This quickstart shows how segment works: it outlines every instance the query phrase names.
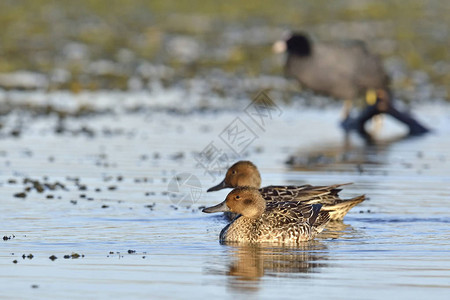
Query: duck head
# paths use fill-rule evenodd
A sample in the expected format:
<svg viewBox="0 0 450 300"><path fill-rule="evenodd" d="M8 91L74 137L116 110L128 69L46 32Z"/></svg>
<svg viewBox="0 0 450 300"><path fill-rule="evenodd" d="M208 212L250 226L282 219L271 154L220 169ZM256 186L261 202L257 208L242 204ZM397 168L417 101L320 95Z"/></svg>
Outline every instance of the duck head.
<svg viewBox="0 0 450 300"><path fill-rule="evenodd" d="M232 212L243 216L248 218L255 219L261 216L265 210L266 206L266 202L261 195L257 189L252 187L238 187L229 193L226 198L223 202L217 205L203 209L202 211L206 213L225 212Z"/></svg>
<svg viewBox="0 0 450 300"><path fill-rule="evenodd" d="M257 188L259 188L261 184L261 179L260 174L256 166L252 162L248 161L239 161L233 165L228 169L225 177L223 181L217 185L208 189L207 192L215 191L220 190L224 188L233 188L247 186Z"/></svg>

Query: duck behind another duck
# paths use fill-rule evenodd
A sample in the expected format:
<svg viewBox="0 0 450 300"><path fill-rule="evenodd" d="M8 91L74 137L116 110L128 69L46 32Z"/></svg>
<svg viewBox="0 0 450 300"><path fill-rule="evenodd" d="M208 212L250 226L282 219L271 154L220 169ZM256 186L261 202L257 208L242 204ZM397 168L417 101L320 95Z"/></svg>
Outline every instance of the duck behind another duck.
<svg viewBox="0 0 450 300"><path fill-rule="evenodd" d="M264 200L269 203L281 201L297 202L307 204L322 204L322 210L328 212L332 221L341 221L351 208L364 201L366 196L362 195L349 199L341 199L338 194L341 190L340 187L347 184L338 184L327 186L314 186L310 185L292 186L269 186L260 188L261 182L261 177L258 168L251 161L238 161L229 168L223 181L217 185L208 189L207 192L216 191L224 188L249 187L257 188ZM237 215L227 212L226 216L231 219Z"/></svg>

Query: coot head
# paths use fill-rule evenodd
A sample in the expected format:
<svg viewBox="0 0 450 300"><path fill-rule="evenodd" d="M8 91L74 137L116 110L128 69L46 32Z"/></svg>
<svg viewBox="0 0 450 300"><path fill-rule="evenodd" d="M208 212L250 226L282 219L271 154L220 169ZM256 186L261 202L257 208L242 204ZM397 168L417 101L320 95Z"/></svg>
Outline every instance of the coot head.
<svg viewBox="0 0 450 300"><path fill-rule="evenodd" d="M309 39L305 34L301 33L294 33L286 42L287 50L289 53L294 54L300 56L307 56L311 55L312 51L312 47L311 43Z"/></svg>

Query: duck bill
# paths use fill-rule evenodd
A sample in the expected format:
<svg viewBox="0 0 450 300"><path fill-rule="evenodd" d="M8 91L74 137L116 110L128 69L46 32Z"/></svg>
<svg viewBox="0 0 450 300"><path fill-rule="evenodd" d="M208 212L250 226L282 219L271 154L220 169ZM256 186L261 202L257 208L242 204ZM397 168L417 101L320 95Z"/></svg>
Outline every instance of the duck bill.
<svg viewBox="0 0 450 300"><path fill-rule="evenodd" d="M217 185L212 187L207 190L207 192L217 191L228 187L228 186L225 182L225 180L222 181L222 182Z"/></svg>
<svg viewBox="0 0 450 300"><path fill-rule="evenodd" d="M203 209L202 212L207 213L225 212L230 212L230 210L226 203L226 201L223 201L223 202L214 206Z"/></svg>

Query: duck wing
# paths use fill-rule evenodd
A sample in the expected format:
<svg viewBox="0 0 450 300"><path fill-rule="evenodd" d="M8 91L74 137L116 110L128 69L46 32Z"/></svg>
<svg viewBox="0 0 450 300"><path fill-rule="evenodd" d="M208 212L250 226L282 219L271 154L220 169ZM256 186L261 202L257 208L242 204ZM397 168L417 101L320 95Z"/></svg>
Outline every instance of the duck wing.
<svg viewBox="0 0 450 300"><path fill-rule="evenodd" d="M276 202L270 202L266 204L266 210L264 214L264 218L272 225L276 227L282 227L286 225L294 224L298 224L313 225L318 217L322 205L318 204L312 205L304 203L295 202L291 201L280 201Z"/></svg>
<svg viewBox="0 0 450 300"><path fill-rule="evenodd" d="M289 201L292 202L303 202L313 204L319 203L325 205L333 205L340 201L345 201L339 198L338 193L342 190L340 187L349 183L345 184L339 184L328 186L314 186L310 185L292 186L269 186L259 189L260 193L267 202Z"/></svg>

